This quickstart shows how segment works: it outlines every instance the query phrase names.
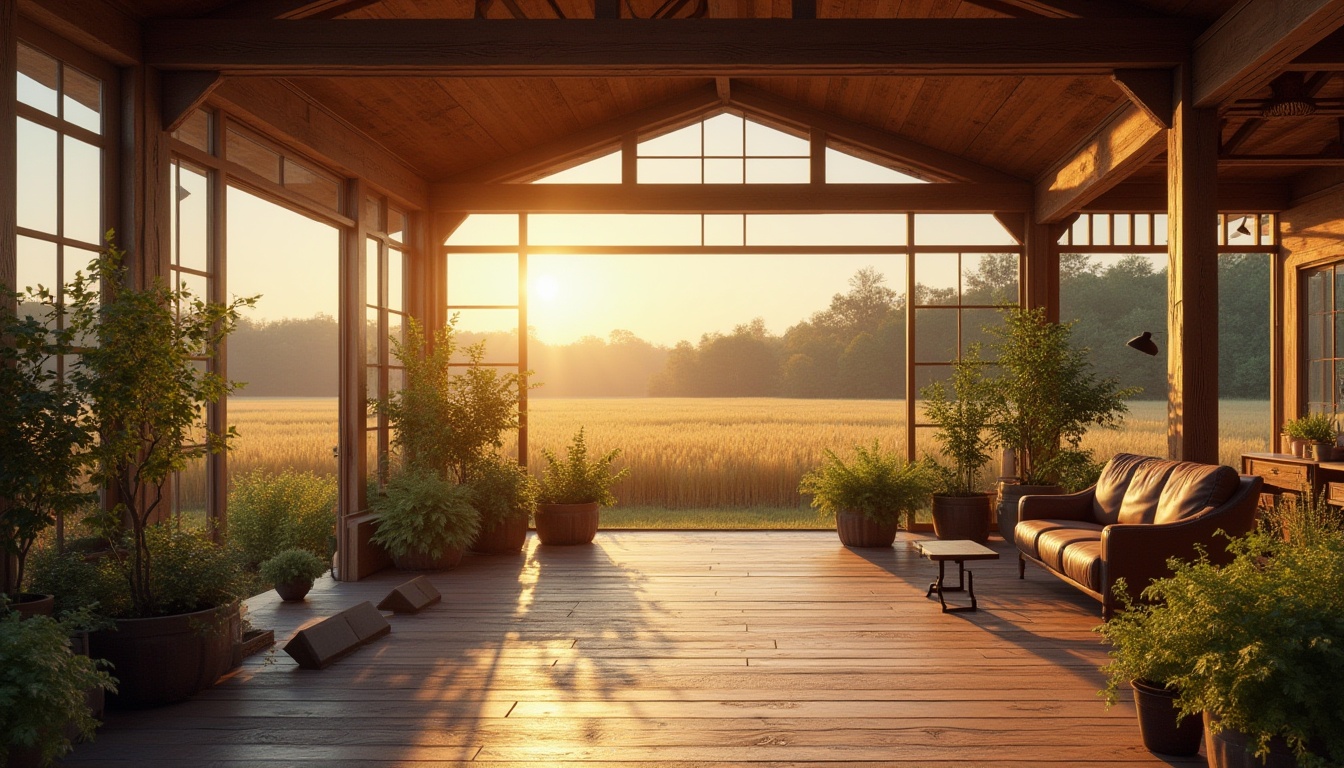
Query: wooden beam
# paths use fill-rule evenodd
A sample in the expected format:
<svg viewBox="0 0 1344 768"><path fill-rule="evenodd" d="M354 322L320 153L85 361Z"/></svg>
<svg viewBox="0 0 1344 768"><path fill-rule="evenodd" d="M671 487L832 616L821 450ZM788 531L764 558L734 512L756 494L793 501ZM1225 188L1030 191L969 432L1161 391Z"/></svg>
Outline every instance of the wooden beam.
<svg viewBox="0 0 1344 768"><path fill-rule="evenodd" d="M434 210L474 213L499 213L522 212L553 213L615 212L626 213L847 213L910 211L919 212L1002 212L1027 211L1030 206L1030 186L1024 183L1012 184L752 184L730 185L673 184L636 185L600 184L468 184L445 183L432 186L431 203Z"/></svg>
<svg viewBox="0 0 1344 768"><path fill-rule="evenodd" d="M1135 3L1117 2L1108 0L967 0L973 4L1008 14L1015 17L1019 15L1052 18L1150 18L1157 15L1152 11Z"/></svg>
<svg viewBox="0 0 1344 768"><path fill-rule="evenodd" d="M752 86L735 83L731 103L748 114L784 124L801 133L816 129L824 130L833 142L851 148L883 165L895 166L919 178L938 181L976 181L990 183L1021 183L1022 180L1003 172L912 140L797 103Z"/></svg>
<svg viewBox="0 0 1344 768"><path fill-rule="evenodd" d="M1158 69L1120 69L1111 74L1113 80L1133 103L1147 114L1149 118L1164 128L1171 128L1173 83L1171 71Z"/></svg>
<svg viewBox="0 0 1344 768"><path fill-rule="evenodd" d="M171 261L170 224L171 203L170 182L170 157L162 121L163 111L160 99L159 73L149 67L139 66L122 69L121 88L122 103L121 222L117 229L118 245L129 252L130 278L136 286L144 287L157 278L166 278Z"/></svg>
<svg viewBox="0 0 1344 768"><path fill-rule="evenodd" d="M1265 86L1289 64L1344 24L1344 0L1241 0L1199 36L1192 56L1194 107L1219 107L1237 98L1244 97Z"/></svg>
<svg viewBox="0 0 1344 768"><path fill-rule="evenodd" d="M1044 310L1048 321L1059 322L1060 316L1059 260L1060 250L1058 240L1077 216L1073 215L1055 223L1043 223L1026 221L1023 264L1023 278L1020 292L1023 305L1033 309L1039 308Z"/></svg>
<svg viewBox="0 0 1344 768"><path fill-rule="evenodd" d="M405 161L378 145L296 87L283 81L225 81L214 91L210 100L226 107L230 113L283 140L303 148L305 153L352 176L364 178L411 209L424 209L427 204L427 183Z"/></svg>
<svg viewBox="0 0 1344 768"><path fill-rule="evenodd" d="M0 306L14 312L17 308L10 293L17 288L17 192L17 77L18 57L17 36L18 8L16 0L0 0L0 289Z"/></svg>
<svg viewBox="0 0 1344 768"><path fill-rule="evenodd" d="M816 0L792 0L791 5L791 17L794 19L816 19Z"/></svg>
<svg viewBox="0 0 1344 768"><path fill-rule="evenodd" d="M620 10L621 4L621 0L594 0L594 17L598 19L618 19L622 16Z"/></svg>
<svg viewBox="0 0 1344 768"><path fill-rule="evenodd" d="M1009 233L1019 245L1026 245L1028 238L1028 231L1031 223L1028 216L1023 212L996 212L992 215Z"/></svg>
<svg viewBox="0 0 1344 768"><path fill-rule="evenodd" d="M1264 118L1254 117L1246 120L1221 146L1220 154L1232 154L1264 124Z"/></svg>
<svg viewBox="0 0 1344 768"><path fill-rule="evenodd" d="M1322 40L1298 56L1284 68L1288 70L1316 72L1326 71L1339 72L1344 70L1344 29L1339 29Z"/></svg>
<svg viewBox="0 0 1344 768"><path fill-rule="evenodd" d="M339 279L339 368L338 460L339 483L337 532L339 561L338 578L352 582L376 567L370 561L369 527L353 524L367 509L366 491L369 462L366 434L367 407L366 344L367 327L365 313L367 268L365 263L368 223L363 218L365 187L360 179L348 179L345 184L345 213L355 224L342 231Z"/></svg>
<svg viewBox="0 0 1344 768"><path fill-rule="evenodd" d="M56 2L37 0L18 0L19 14L115 65L130 66L142 60L142 38L140 25L134 18L106 0L63 0Z"/></svg>
<svg viewBox="0 0 1344 768"><path fill-rule="evenodd" d="M1126 104L1113 114L1073 151L1049 169L1036 183L1036 220L1043 222L1057 221L1075 211L1120 182L1137 169L1158 156L1162 150L1164 129L1133 104Z"/></svg>
<svg viewBox="0 0 1344 768"><path fill-rule="evenodd" d="M1170 458L1216 464L1219 460L1218 383L1219 352L1218 249L1216 229L1211 225L1216 215L1218 120L1215 109L1195 107L1191 76L1182 67L1174 124L1167 137L1168 197L1168 453Z"/></svg>
<svg viewBox="0 0 1344 768"><path fill-rule="evenodd" d="M1172 67L1186 59L1195 32L1187 21L1143 18L1120 25L1111 20L891 19L688 19L671 22L652 20L522 20L503 24L488 19L302 20L149 20L145 25L146 60L165 69L217 69L228 74L338 76L612 76L751 76L1108 74L1116 68Z"/></svg>
<svg viewBox="0 0 1344 768"><path fill-rule="evenodd" d="M1299 167L1310 168L1328 166L1344 166L1344 155L1334 154L1300 155L1231 155L1220 157L1218 163L1220 167Z"/></svg>
<svg viewBox="0 0 1344 768"><path fill-rule="evenodd" d="M1267 181L1220 183L1217 190L1217 213L1278 212L1293 206L1291 191L1286 184ZM1135 212L1158 213L1167 212L1167 185L1163 182L1122 182L1083 206L1081 210L1088 212Z"/></svg>
<svg viewBox="0 0 1344 768"><path fill-rule="evenodd" d="M723 108L715 87L705 86L668 100L559 138L510 157L469 170L449 180L459 182L526 181L559 167L594 157L618 147L627 134L638 132L644 135L660 133L689 124L719 111Z"/></svg>
<svg viewBox="0 0 1344 768"><path fill-rule="evenodd" d="M199 71L170 71L162 74L162 102L164 130L170 133L176 130L187 117L204 102L211 92L223 81L219 72Z"/></svg>
<svg viewBox="0 0 1344 768"><path fill-rule="evenodd" d="M223 19L327 19L336 17L354 10L375 4L382 0L239 0L207 13L205 18Z"/></svg>

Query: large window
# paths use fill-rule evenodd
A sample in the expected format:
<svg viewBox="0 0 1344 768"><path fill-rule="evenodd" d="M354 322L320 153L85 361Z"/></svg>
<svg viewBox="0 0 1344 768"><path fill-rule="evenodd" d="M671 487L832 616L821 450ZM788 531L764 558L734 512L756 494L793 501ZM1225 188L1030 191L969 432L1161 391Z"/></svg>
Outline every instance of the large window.
<svg viewBox="0 0 1344 768"><path fill-rule="evenodd" d="M393 354L391 339L404 340L408 314L407 297L407 215L380 197L370 196L364 201L366 289L366 391L369 399L382 401L403 387L404 369ZM391 436L385 415L370 413L367 424L366 454L370 472L376 472L379 482L385 482Z"/></svg>
<svg viewBox="0 0 1344 768"><path fill-rule="evenodd" d="M1344 265L1333 264L1307 271L1303 275L1305 298L1305 334L1306 340L1305 371L1308 410L1317 413L1337 413L1344 398L1344 345L1340 344L1344 336Z"/></svg>

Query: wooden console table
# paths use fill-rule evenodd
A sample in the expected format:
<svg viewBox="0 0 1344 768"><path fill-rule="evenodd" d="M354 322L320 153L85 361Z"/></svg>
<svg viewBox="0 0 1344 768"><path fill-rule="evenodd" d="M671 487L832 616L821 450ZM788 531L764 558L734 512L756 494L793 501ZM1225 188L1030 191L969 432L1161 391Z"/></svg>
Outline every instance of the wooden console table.
<svg viewBox="0 0 1344 768"><path fill-rule="evenodd" d="M1344 506L1344 462L1320 462L1287 454L1267 453L1248 453L1242 455L1242 474L1257 475L1264 479L1264 488L1261 502L1262 506L1272 505L1275 497L1284 494L1302 495L1309 492L1335 506Z"/></svg>

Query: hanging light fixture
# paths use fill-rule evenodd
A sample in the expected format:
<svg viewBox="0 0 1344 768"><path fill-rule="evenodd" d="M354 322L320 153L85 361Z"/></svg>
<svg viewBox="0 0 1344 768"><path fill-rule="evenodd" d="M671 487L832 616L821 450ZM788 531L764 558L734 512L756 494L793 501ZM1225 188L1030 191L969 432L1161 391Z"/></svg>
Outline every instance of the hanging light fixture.
<svg viewBox="0 0 1344 768"><path fill-rule="evenodd" d="M1152 332L1145 331L1140 335L1133 338L1126 342L1126 345L1134 349L1150 356L1156 356L1158 353L1158 348L1152 338Z"/></svg>
<svg viewBox="0 0 1344 768"><path fill-rule="evenodd" d="M1302 72L1287 72L1272 81L1270 85L1272 93L1271 98L1262 106L1261 115L1266 118L1308 116L1316 112L1316 103L1306 89L1305 78Z"/></svg>

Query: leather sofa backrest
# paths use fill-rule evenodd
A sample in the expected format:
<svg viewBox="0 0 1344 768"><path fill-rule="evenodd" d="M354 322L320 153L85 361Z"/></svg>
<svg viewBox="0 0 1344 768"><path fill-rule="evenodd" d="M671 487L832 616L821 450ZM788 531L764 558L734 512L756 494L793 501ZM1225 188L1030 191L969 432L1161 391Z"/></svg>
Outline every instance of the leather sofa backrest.
<svg viewBox="0 0 1344 768"><path fill-rule="evenodd" d="M1096 484L1093 505L1093 521L1103 526L1118 523L1122 503L1135 471L1141 466L1163 460L1153 457L1122 453L1118 453L1105 466Z"/></svg>
<svg viewBox="0 0 1344 768"><path fill-rule="evenodd" d="M1195 515L1209 507L1216 507L1229 500L1238 489L1240 480L1238 473L1230 467L1181 462L1172 472L1161 492L1153 522L1161 524L1175 522Z"/></svg>
<svg viewBox="0 0 1344 768"><path fill-rule="evenodd" d="M1159 459L1155 459L1140 465L1136 468L1123 498L1117 522L1124 524L1152 524L1155 520L1159 502L1169 478L1181 462Z"/></svg>

